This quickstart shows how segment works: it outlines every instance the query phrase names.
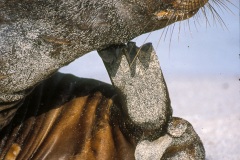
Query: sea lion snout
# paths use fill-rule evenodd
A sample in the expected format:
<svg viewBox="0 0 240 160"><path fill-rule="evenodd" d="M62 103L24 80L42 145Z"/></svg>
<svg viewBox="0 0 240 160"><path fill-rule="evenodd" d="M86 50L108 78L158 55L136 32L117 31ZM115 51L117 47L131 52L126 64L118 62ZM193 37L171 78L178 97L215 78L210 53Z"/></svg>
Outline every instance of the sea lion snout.
<svg viewBox="0 0 240 160"><path fill-rule="evenodd" d="M166 19L171 20L178 21L190 18L191 17L196 14L198 10L206 4L210 0L162 0L162 3L164 3L166 7L166 8L154 14L159 18L157 19L161 20Z"/></svg>
<svg viewBox="0 0 240 160"><path fill-rule="evenodd" d="M197 10L205 5L208 1L209 0L164 0L167 1L171 1L172 4L175 10L180 10L184 12L190 12L196 10Z"/></svg>

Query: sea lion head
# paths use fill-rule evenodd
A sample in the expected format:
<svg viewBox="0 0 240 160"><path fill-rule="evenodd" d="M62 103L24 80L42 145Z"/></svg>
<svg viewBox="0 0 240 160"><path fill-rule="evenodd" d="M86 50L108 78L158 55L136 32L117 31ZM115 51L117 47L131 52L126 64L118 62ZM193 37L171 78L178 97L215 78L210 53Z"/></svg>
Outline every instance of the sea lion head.
<svg viewBox="0 0 240 160"><path fill-rule="evenodd" d="M140 34L144 33L149 32L163 28L169 25L178 21L181 21L192 17L193 16L203 7L210 1L208 0L122 0L121 2L124 6L124 11L126 11L121 14L121 18L126 16L125 20L129 25L133 25L129 28L132 28L137 25L139 25L135 28L141 28L141 32ZM132 18L128 22L127 19L129 14L129 12ZM120 7L117 9L121 11L121 8ZM136 24L131 24L134 23Z"/></svg>

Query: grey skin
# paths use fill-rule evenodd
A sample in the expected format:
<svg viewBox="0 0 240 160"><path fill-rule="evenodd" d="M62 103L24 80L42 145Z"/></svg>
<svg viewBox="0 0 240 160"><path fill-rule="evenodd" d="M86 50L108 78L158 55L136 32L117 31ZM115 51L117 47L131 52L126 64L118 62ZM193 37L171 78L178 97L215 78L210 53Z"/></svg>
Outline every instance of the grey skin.
<svg viewBox="0 0 240 160"><path fill-rule="evenodd" d="M101 50L109 46L126 43L138 35L165 27L170 24L193 16L208 0L113 0L18 0L1 0L0 3L0 106L18 101L24 98L36 84L47 78L63 66L68 64L77 58L93 50Z"/></svg>

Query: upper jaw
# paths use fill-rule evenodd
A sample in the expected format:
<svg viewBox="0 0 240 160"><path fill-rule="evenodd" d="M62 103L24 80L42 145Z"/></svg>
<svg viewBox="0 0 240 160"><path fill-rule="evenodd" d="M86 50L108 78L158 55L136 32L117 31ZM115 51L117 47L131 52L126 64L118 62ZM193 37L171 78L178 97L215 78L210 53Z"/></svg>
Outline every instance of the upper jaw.
<svg viewBox="0 0 240 160"><path fill-rule="evenodd" d="M163 20L178 21L187 19L191 17L197 13L199 9L205 5L208 1L209 0L162 0L165 4L166 8L154 13L154 15L158 18L156 19Z"/></svg>

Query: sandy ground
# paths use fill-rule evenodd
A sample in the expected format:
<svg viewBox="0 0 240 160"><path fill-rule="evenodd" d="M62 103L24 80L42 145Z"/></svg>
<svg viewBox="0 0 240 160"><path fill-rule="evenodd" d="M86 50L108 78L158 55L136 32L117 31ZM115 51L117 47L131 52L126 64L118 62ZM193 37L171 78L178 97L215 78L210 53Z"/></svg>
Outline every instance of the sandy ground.
<svg viewBox="0 0 240 160"><path fill-rule="evenodd" d="M240 122L240 84L239 77L217 76L207 77L205 76L204 78L194 77L175 78L171 77L165 77L166 79L171 98L174 116L182 117L190 122L202 140L205 147L207 160L240 160L240 154L239 150L240 146L240 128L239 130Z"/></svg>

